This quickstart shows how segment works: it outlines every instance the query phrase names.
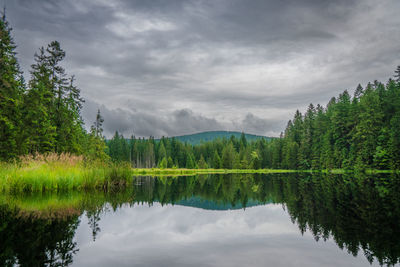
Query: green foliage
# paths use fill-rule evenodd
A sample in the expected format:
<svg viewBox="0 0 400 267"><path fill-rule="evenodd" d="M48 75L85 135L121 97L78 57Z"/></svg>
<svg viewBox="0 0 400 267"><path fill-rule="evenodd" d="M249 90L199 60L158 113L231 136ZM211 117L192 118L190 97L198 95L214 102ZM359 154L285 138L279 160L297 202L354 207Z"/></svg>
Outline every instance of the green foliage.
<svg viewBox="0 0 400 267"><path fill-rule="evenodd" d="M221 159L217 150L214 151L213 160L212 167L216 169L218 169L222 167Z"/></svg>
<svg viewBox="0 0 400 267"><path fill-rule="evenodd" d="M11 35L11 30L4 13L0 19L0 159L8 160L23 152L23 146L21 117L22 100L25 90L21 71L20 70L15 51L16 47Z"/></svg>
<svg viewBox="0 0 400 267"><path fill-rule="evenodd" d="M222 156L221 161L222 166L220 167L227 169L231 169L233 168L234 158L235 150L234 152L233 144L229 142L224 148L222 152Z"/></svg>
<svg viewBox="0 0 400 267"><path fill-rule="evenodd" d="M26 144L28 153L42 153L54 151L56 146L56 127L52 120L51 115L53 111L52 109L53 95L51 90L50 75L50 71L45 65L46 58L45 53L43 48L40 49L40 54L35 54L35 63L32 67L32 78L29 83L29 89L24 98L24 106L23 110L24 118L24 124L26 127Z"/></svg>
<svg viewBox="0 0 400 267"><path fill-rule="evenodd" d="M173 168L174 166L174 165L173 161L171 157L168 157L167 166L169 168Z"/></svg>
<svg viewBox="0 0 400 267"><path fill-rule="evenodd" d="M80 96L80 89L74 85L74 76L68 77L61 64L65 56L65 51L61 49L60 43L56 41L51 42L46 48L41 47L34 57L34 63L31 67L31 80L25 85L16 57L15 46L11 36L11 30L3 13L0 23L0 160L9 160L25 154L46 153L52 152L61 153L67 152L80 155L84 154L90 159L105 160L109 157L105 154L105 144L100 130L102 121L101 117L96 119L95 130L89 134L84 130L80 112L84 101Z"/></svg>
<svg viewBox="0 0 400 267"><path fill-rule="evenodd" d="M346 90L337 98L332 98L325 109L318 105L316 109L311 103L304 117L297 111L293 120L289 122L284 134L280 140L273 140L268 144L267 149L272 156L272 162L266 166L273 168L302 169L355 169L364 170L369 168L386 169L399 169L400 135L400 83L390 80L385 85L377 81L368 84L365 90L359 85L355 91L353 100Z"/></svg>
<svg viewBox="0 0 400 267"><path fill-rule="evenodd" d="M160 162L158 166L159 166L160 169L164 169L168 167L168 163L166 158L164 157Z"/></svg>
<svg viewBox="0 0 400 267"><path fill-rule="evenodd" d="M82 156L75 156L68 154L58 154L53 153L45 155L38 155L34 158L30 157L23 158L20 163L11 163L4 165L0 173L0 192L20 192L43 191L55 191L78 190L99 188L104 189L111 187L124 185L129 182L132 176L132 170L130 166L125 163L110 163L97 160L89 161Z"/></svg>
<svg viewBox="0 0 400 267"><path fill-rule="evenodd" d="M259 154L257 151L252 151L251 156L251 169L260 169L261 167L261 162Z"/></svg>
<svg viewBox="0 0 400 267"><path fill-rule="evenodd" d="M192 155L190 154L188 154L186 161L186 166L184 166L188 169L193 169L197 168L196 164Z"/></svg>
<svg viewBox="0 0 400 267"><path fill-rule="evenodd" d="M31 78L28 91L24 98L24 125L28 126L26 131L27 153L33 153L37 152L41 153L54 151L59 153L66 152L81 154L83 151L82 145L84 137L83 124L80 115L83 100L80 96L80 91L74 84L74 77L66 78L65 70L59 65L65 56L65 52L61 49L60 44L56 41L52 41L45 50L43 47L39 49L39 53L35 55L35 64L32 65Z"/></svg>
<svg viewBox="0 0 400 267"><path fill-rule="evenodd" d="M207 169L208 167L208 166L202 154L198 163L198 168L201 169Z"/></svg>
<svg viewBox="0 0 400 267"><path fill-rule="evenodd" d="M92 161L96 161L107 162L110 158L107 152L108 152L108 148L105 143L103 138L101 137L95 136L97 135L93 132L92 132L88 135L86 135L85 143L84 145L85 149L83 155L85 155L87 159L91 160Z"/></svg>

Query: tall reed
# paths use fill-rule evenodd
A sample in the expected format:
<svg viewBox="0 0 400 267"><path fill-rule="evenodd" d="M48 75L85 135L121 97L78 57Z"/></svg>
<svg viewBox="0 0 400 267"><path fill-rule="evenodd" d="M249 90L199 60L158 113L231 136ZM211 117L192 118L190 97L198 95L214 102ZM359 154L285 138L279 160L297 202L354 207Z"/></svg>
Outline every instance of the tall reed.
<svg viewBox="0 0 400 267"><path fill-rule="evenodd" d="M127 184L132 178L132 171L129 165L121 164L116 164L108 162L90 161L85 160L84 157L65 153L61 154L52 153L48 154L31 155L22 157L13 163L1 163L0 167L0 191L5 192L20 192L43 191L58 191L77 190L93 188L108 188L111 186L118 186Z"/></svg>

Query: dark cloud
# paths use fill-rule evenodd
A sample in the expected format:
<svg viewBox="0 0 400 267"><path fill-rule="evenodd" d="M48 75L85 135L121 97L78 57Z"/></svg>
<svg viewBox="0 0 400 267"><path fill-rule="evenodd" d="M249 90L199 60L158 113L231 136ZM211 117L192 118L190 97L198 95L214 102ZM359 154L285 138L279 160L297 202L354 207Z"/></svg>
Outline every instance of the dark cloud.
<svg viewBox="0 0 400 267"><path fill-rule="evenodd" d="M250 133L259 134L264 134L266 133L273 134L280 129L277 124L280 126L278 120L268 120L257 117L250 113L240 122L220 122L215 119L199 115L188 109L176 110L170 113L157 115L146 113L126 110L118 108L116 109L108 109L106 106L90 101L87 101L82 115L88 118L92 117L90 121L94 121L94 115L99 108L104 119L104 134L108 137L110 137L117 131L127 137L134 135L140 137L144 137L153 136L157 137L168 136L173 136L196 133L204 131L223 130L229 130L246 131ZM87 130L90 126L87 122Z"/></svg>
<svg viewBox="0 0 400 267"><path fill-rule="evenodd" d="M96 113L89 107L90 103L99 103L106 116L110 116L109 130L131 131L133 123L135 132L145 135L174 135L193 131L240 128L244 131L253 131L259 134L278 134L296 109L304 110L310 102L326 104L329 99L346 89L353 90L358 83L365 84L376 79L386 81L399 63L400 47L400 18L397 13L400 8L400 2L396 0L350 0L321 1L307 0L253 0L189 1L177 0L163 1L51 0L0 0L0 4L6 3L8 17L13 28L21 65L29 79L29 66L33 61L33 54L40 47L55 39L59 40L67 53L65 67L70 74L75 74L83 95L88 100L86 110L92 110L93 114L84 111L84 119L90 122Z"/></svg>
<svg viewBox="0 0 400 267"><path fill-rule="evenodd" d="M240 125L237 125L237 128L239 128L243 131L245 131L251 133L259 134L260 133L266 133L267 130L269 134L270 135L279 132L283 127L284 121L280 120L277 118L269 120L263 119L256 116L250 113L248 113L243 120L242 120Z"/></svg>

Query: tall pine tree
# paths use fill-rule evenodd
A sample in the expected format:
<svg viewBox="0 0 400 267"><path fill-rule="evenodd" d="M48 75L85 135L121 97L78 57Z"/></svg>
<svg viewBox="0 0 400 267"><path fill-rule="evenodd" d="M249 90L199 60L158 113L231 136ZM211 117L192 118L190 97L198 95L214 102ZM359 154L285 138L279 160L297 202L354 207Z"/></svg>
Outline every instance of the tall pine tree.
<svg viewBox="0 0 400 267"><path fill-rule="evenodd" d="M21 133L23 128L21 122L21 104L24 91L24 85L22 76L16 56L15 50L16 46L11 35L11 29L6 19L5 10L2 14L0 21L0 159L9 159L23 152L23 141Z"/></svg>

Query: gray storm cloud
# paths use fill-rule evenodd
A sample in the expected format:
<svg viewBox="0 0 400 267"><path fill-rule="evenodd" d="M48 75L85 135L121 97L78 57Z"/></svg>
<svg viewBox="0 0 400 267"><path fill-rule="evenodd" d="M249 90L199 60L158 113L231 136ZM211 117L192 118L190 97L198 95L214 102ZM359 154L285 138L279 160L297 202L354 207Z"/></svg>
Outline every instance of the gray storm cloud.
<svg viewBox="0 0 400 267"><path fill-rule="evenodd" d="M213 1L163 1L47 0L0 0L0 4L6 4L8 18L14 29L13 34L16 42L19 59L27 80L35 51L56 38L68 54L64 65L69 73L75 75L83 96L88 101L82 115L89 126L97 110L91 106L100 107L105 116L107 129L110 133L117 130L127 134L132 131L143 136L177 135L207 130L239 130L261 134L278 136L297 108L304 111L310 102L324 104L345 89L353 90L358 83L365 84L376 79L384 81L391 77L396 66L400 64L400 18L397 13L400 9L400 0L314 1L310 0L260 1L229 0Z"/></svg>
<svg viewBox="0 0 400 267"><path fill-rule="evenodd" d="M188 109L176 110L170 113L159 115L150 114L136 111L131 111L119 108L115 109L110 109L103 105L90 101L86 101L82 116L89 119L87 121L87 126L94 121L94 116L99 108L104 119L104 123L103 127L105 136L110 137L117 131L127 137L134 135L137 137L146 137L153 136L157 137L168 136L173 136L196 133L202 131L227 130L246 131L250 133L254 133L265 132L265 129L271 129L272 131L266 134L273 135L274 131L278 131L282 128L276 126L280 122L258 118L249 112L242 121L236 122L220 122L215 119L199 115Z"/></svg>

